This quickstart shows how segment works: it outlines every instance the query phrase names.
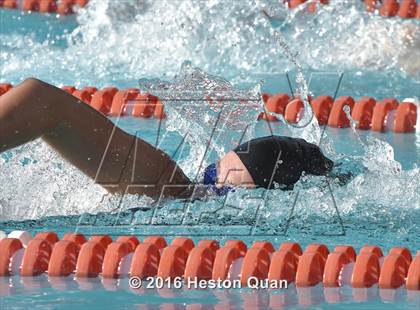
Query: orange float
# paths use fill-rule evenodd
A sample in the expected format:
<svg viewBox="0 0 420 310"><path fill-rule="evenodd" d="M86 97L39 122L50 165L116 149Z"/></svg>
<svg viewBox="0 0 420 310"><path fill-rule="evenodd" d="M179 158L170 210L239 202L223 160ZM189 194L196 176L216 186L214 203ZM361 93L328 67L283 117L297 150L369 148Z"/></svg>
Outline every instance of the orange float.
<svg viewBox="0 0 420 310"><path fill-rule="evenodd" d="M279 248L279 252L281 250L286 251L290 251L294 253L294 254L298 256L302 255L302 251L301 247L298 243L292 242L284 242L286 243L282 243Z"/></svg>
<svg viewBox="0 0 420 310"><path fill-rule="evenodd" d="M130 274L132 277L135 276L142 278L152 277L157 275L161 256L160 255L159 249L155 244L151 243L144 243L138 245L134 253L132 261L130 270Z"/></svg>
<svg viewBox="0 0 420 310"><path fill-rule="evenodd" d="M280 120L277 117L267 113L263 112L262 112L258 115L257 119L260 120L265 120L271 122L276 122Z"/></svg>
<svg viewBox="0 0 420 310"><path fill-rule="evenodd" d="M36 235L35 235L34 239L40 239L48 241L51 245L54 245L57 241L58 243L59 239L56 233L54 232L41 232Z"/></svg>
<svg viewBox="0 0 420 310"><path fill-rule="evenodd" d="M248 284L249 278L253 277L259 280L263 280L267 278L270 265L270 258L269 253L263 248L250 248L247 252L244 258L241 269L240 282L244 285Z"/></svg>
<svg viewBox="0 0 420 310"><path fill-rule="evenodd" d="M80 250L81 245L82 246L87 241L84 235L83 234L75 233L67 233L63 236L62 240L65 240L74 242Z"/></svg>
<svg viewBox="0 0 420 310"><path fill-rule="evenodd" d="M338 98L334 103L331 110L328 121L328 125L332 127L341 128L349 127L350 125L350 121L347 116L343 109L345 105L346 106L350 107L350 114L352 110L354 105L354 100L352 97L348 96L345 96Z"/></svg>
<svg viewBox="0 0 420 310"><path fill-rule="evenodd" d="M153 113L154 118L161 119L165 119L167 117L165 112L164 111L164 104L158 99L155 105L154 114Z"/></svg>
<svg viewBox="0 0 420 310"><path fill-rule="evenodd" d="M182 237L178 237L174 239L173 240L171 244L171 245L175 246L179 246L183 248L186 252L188 255L190 252L194 247L195 246L193 241L191 240L193 239Z"/></svg>
<svg viewBox="0 0 420 310"><path fill-rule="evenodd" d="M163 279L179 277L183 276L185 271L186 263L188 258L188 254L183 247L175 245L171 245L163 249L161 256L160 262L159 263L157 276L163 278Z"/></svg>
<svg viewBox="0 0 420 310"><path fill-rule="evenodd" d="M411 253L408 248L404 247L394 247L389 251L388 255L401 255L406 259L408 263L411 263L412 259L412 257Z"/></svg>
<svg viewBox="0 0 420 310"><path fill-rule="evenodd" d="M307 7L307 11L310 13L314 13L316 11L317 7L317 0L311 0L308 6Z"/></svg>
<svg viewBox="0 0 420 310"><path fill-rule="evenodd" d="M355 260L349 257L346 252L333 252L328 255L325 266L323 278L323 283L325 287L336 287L340 286L339 279L340 274L343 267L347 264Z"/></svg>
<svg viewBox="0 0 420 310"><path fill-rule="evenodd" d="M23 257L21 267L21 276L35 276L47 271L48 267L53 244L49 242L45 239L32 239L28 244Z"/></svg>
<svg viewBox="0 0 420 310"><path fill-rule="evenodd" d="M113 242L112 238L107 235L93 235L95 236L90 236L92 237L88 240L91 241L100 243L101 246L106 250L110 243L111 244Z"/></svg>
<svg viewBox="0 0 420 310"><path fill-rule="evenodd" d="M97 277L102 271L102 267L105 254L105 250L104 246L100 242L94 241L89 241L84 243L81 248L79 253L77 262L76 267L76 276L81 278L90 277Z"/></svg>
<svg viewBox="0 0 420 310"><path fill-rule="evenodd" d="M376 10L377 9L378 9L380 2L379 0L366 0L364 1L367 11L372 12Z"/></svg>
<svg viewBox="0 0 420 310"><path fill-rule="evenodd" d="M398 107L395 115L393 131L399 133L404 133L415 132L415 129L417 117L417 108L415 104L410 102L402 102Z"/></svg>
<svg viewBox="0 0 420 310"><path fill-rule="evenodd" d="M104 258L103 262L102 273L103 278L118 278L118 270L119 264L122 258L126 256L133 251L131 243L125 242L113 242L107 247Z"/></svg>
<svg viewBox="0 0 420 310"><path fill-rule="evenodd" d="M402 18L412 18L416 16L417 6L417 1L415 0L402 0L399 7L398 16Z"/></svg>
<svg viewBox="0 0 420 310"><path fill-rule="evenodd" d="M357 121L358 123L355 128L366 130L370 129L373 113L374 108L376 104L376 100L374 98L370 97L363 97L358 101L356 102L353 108L352 115L353 120Z"/></svg>
<svg viewBox="0 0 420 310"><path fill-rule="evenodd" d="M139 90L137 89L128 89L124 90L119 90L115 95L112 102L111 108L109 114L111 116L119 116L126 115L126 111L127 103L136 99L137 95L139 94Z"/></svg>
<svg viewBox="0 0 420 310"><path fill-rule="evenodd" d="M298 268L296 274L296 287L303 287L314 286L321 282L322 283L325 264L325 260L319 252L309 252L305 251L299 258Z"/></svg>
<svg viewBox="0 0 420 310"><path fill-rule="evenodd" d="M104 88L100 91L106 92L110 94L111 94L112 97L116 95L115 94L118 92L118 88L114 87L106 87Z"/></svg>
<svg viewBox="0 0 420 310"><path fill-rule="evenodd" d="M307 9L309 13L314 13L316 10L318 4L328 4L329 2L329 0L311 0L311 1L308 6Z"/></svg>
<svg viewBox="0 0 420 310"><path fill-rule="evenodd" d="M324 125L328 123L328 120L331 109L333 105L333 98L330 96L318 96L318 97L311 101L311 104L313 112L318 121L319 125Z"/></svg>
<svg viewBox="0 0 420 310"><path fill-rule="evenodd" d="M395 289L401 287L405 282L405 278L406 278L409 266L409 263L405 257L401 255L393 254L389 254L391 255L386 256L382 265L379 278L379 287L385 289Z"/></svg>
<svg viewBox="0 0 420 310"><path fill-rule="evenodd" d="M13 85L8 83L0 83L0 96L7 92L14 87L13 86Z"/></svg>
<svg viewBox="0 0 420 310"><path fill-rule="evenodd" d="M77 89L73 86L71 86L65 85L67 86L62 86L61 89L71 94L73 94L76 90Z"/></svg>
<svg viewBox="0 0 420 310"><path fill-rule="evenodd" d="M268 274L268 280L285 280L290 283L295 281L298 264L299 258L294 252L290 251L282 250L274 252L271 258L271 262Z"/></svg>
<svg viewBox="0 0 420 310"><path fill-rule="evenodd" d="M10 276L10 270L9 268L11 259L15 253L19 250L23 248L23 246L20 240L19 239L11 238L5 238L1 240L0 241L0 276Z"/></svg>
<svg viewBox="0 0 420 310"><path fill-rule="evenodd" d="M131 251L129 252L135 251L136 248L139 244L140 243L136 236L121 236L116 239L116 242L126 243L131 247Z"/></svg>
<svg viewBox="0 0 420 310"><path fill-rule="evenodd" d="M266 109L270 112L272 112L278 114L284 114L286 107L288 104L290 100L290 96L288 94L284 93L279 93L268 98L266 105Z"/></svg>
<svg viewBox="0 0 420 310"><path fill-rule="evenodd" d="M308 0L289 0L288 3L289 8L292 9L293 9L306 2Z"/></svg>
<svg viewBox="0 0 420 310"><path fill-rule="evenodd" d="M225 247L227 246L221 248L216 252L216 256L214 262L212 274L212 280L223 280L227 279L229 272L231 266L234 261L245 255L236 247Z"/></svg>
<svg viewBox="0 0 420 310"><path fill-rule="evenodd" d="M208 248L215 253L220 248L219 243L218 241L214 240L200 240L197 246L200 247L204 247Z"/></svg>
<svg viewBox="0 0 420 310"><path fill-rule="evenodd" d="M39 12L44 13L52 13L57 11L57 4L55 0L40 0L39 7Z"/></svg>
<svg viewBox="0 0 420 310"><path fill-rule="evenodd" d="M385 125L388 115L389 112L396 109L398 106L398 101L394 98L386 98L376 104L373 110L373 113L371 123L371 129L374 131L381 132L385 131Z"/></svg>
<svg viewBox="0 0 420 310"><path fill-rule="evenodd" d="M232 247L237 248L242 257L243 256L246 254L247 250L247 245L241 240L228 240L224 245L224 247Z"/></svg>
<svg viewBox="0 0 420 310"><path fill-rule="evenodd" d="M91 97L99 90L95 87L91 86L87 86L83 88L82 87L82 91L84 91L88 92L91 96Z"/></svg>
<svg viewBox="0 0 420 310"><path fill-rule="evenodd" d="M395 0L383 0L383 3L379 10L379 14L382 16L387 17L392 17L397 15L399 9L399 5L397 1Z"/></svg>
<svg viewBox="0 0 420 310"><path fill-rule="evenodd" d="M311 244L307 246L304 253L307 252L318 252L323 260L323 264L325 264L325 262L329 254L329 250L327 246L324 244Z"/></svg>
<svg viewBox="0 0 420 310"><path fill-rule="evenodd" d="M107 90L103 89L105 90L98 91L93 95L91 101L90 105L95 109L100 112L106 115L107 115L111 112L110 111L115 93L111 90Z"/></svg>
<svg viewBox="0 0 420 310"><path fill-rule="evenodd" d="M272 95L269 93L262 93L262 97L264 104L266 104L268 100Z"/></svg>
<svg viewBox="0 0 420 310"><path fill-rule="evenodd" d="M379 257L373 252L361 251L359 255L357 256L352 275L351 280L351 286L355 288L368 288L379 282L380 268Z"/></svg>
<svg viewBox="0 0 420 310"><path fill-rule="evenodd" d="M12 9L16 9L17 7L17 0L4 0L3 5L4 8Z"/></svg>
<svg viewBox="0 0 420 310"><path fill-rule="evenodd" d="M418 251L416 256L411 263L408 270L406 281L406 288L409 290L420 290L420 251Z"/></svg>
<svg viewBox="0 0 420 310"><path fill-rule="evenodd" d="M23 0L21 6L22 4L22 10L27 11L39 11L39 0Z"/></svg>
<svg viewBox="0 0 420 310"><path fill-rule="evenodd" d="M416 16L414 16L418 19L420 19L420 3L418 4L417 5Z"/></svg>
<svg viewBox="0 0 420 310"><path fill-rule="evenodd" d="M67 276L74 272L76 268L77 260L79 252L80 246L74 242L69 240L62 240L55 243L50 258L48 266L48 275L55 277L63 276Z"/></svg>
<svg viewBox="0 0 420 310"><path fill-rule="evenodd" d="M89 0L75 0L74 3L74 4L79 6L81 7L85 7L88 3Z"/></svg>
<svg viewBox="0 0 420 310"><path fill-rule="evenodd" d="M145 118L149 118L154 115L155 109L158 99L159 98L150 94L138 94L135 100L132 111L132 116Z"/></svg>
<svg viewBox="0 0 420 310"><path fill-rule="evenodd" d="M71 94L75 97L87 104L90 104L92 97L92 93L88 90L83 90L85 89L79 90L77 89Z"/></svg>
<svg viewBox="0 0 420 310"><path fill-rule="evenodd" d="M202 280L200 279L208 280L212 278L213 265L215 258L215 252L210 249L211 248L206 247L202 247L198 246L191 250L187 260L184 274L184 278L189 279L197 279Z"/></svg>
<svg viewBox="0 0 420 310"><path fill-rule="evenodd" d="M149 236L151 237L147 237L144 241L144 243L151 243L155 245L160 250L166 247L167 246L167 242L166 241L163 237L159 236Z"/></svg>
<svg viewBox="0 0 420 310"><path fill-rule="evenodd" d="M268 253L272 253L276 251L275 250L273 244L271 242L263 241L255 241L251 247L252 248L261 248L265 249Z"/></svg>
<svg viewBox="0 0 420 310"><path fill-rule="evenodd" d="M57 6L57 10L56 10L58 14L63 15L73 14L74 12L72 8L73 6L73 4L68 1L60 1Z"/></svg>
<svg viewBox="0 0 420 310"><path fill-rule="evenodd" d="M270 96L266 94L264 102L265 102L265 107L268 112L272 112L278 114L284 114L286 106L288 105L290 98L288 94L284 93L280 93L272 96ZM261 119L269 121L279 121L278 118L268 113L263 112L265 113L260 113L258 117L259 121Z"/></svg>
<svg viewBox="0 0 420 310"><path fill-rule="evenodd" d="M303 102L300 98L296 98L292 100L291 100L286 107L284 115L285 115L285 120L291 123L296 123L300 120L301 116L301 113L304 108L304 106Z"/></svg>
<svg viewBox="0 0 420 310"><path fill-rule="evenodd" d="M356 253L355 249L351 246L347 245L340 245L335 247L333 252L339 253L342 252L346 254L349 258L351 261L355 261L357 256Z"/></svg>
<svg viewBox="0 0 420 310"><path fill-rule="evenodd" d="M378 258L383 257L383 253L380 247L372 245L364 245L360 250L359 255L365 253L369 254L373 254L377 256Z"/></svg>

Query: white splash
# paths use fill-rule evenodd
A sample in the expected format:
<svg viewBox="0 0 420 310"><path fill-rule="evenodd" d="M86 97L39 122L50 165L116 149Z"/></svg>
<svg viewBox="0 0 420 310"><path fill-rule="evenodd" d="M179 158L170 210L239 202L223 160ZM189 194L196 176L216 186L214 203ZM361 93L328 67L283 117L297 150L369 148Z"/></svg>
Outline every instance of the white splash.
<svg viewBox="0 0 420 310"><path fill-rule="evenodd" d="M292 51L299 53L304 66L320 70L341 70L350 69L373 70L396 69L415 76L420 75L420 26L415 21L386 18L367 13L359 1L334 1L322 7L314 14L307 14L304 9L289 10L277 0L252 0L227 2L220 0L205 1L187 0L182 1L164 0L155 1L147 0L92 0L87 8L79 12L77 19L79 26L70 34L62 33L68 42L67 46L57 46L49 43L51 39L40 40L30 35L24 36L12 33L0 34L0 72L2 77L15 82L29 76L36 76L57 84L68 83L83 85L105 86L109 83L125 84L140 77L163 77L175 75L183 60L189 60L204 71L238 81L248 79L255 83L255 74L281 73L293 67L288 58L280 53L278 44L273 38L274 29L279 30Z"/></svg>
<svg viewBox="0 0 420 310"><path fill-rule="evenodd" d="M17 219L34 219L50 215L59 215L80 214L84 212L91 212L110 211L113 205L106 202L109 198L105 190L66 162L47 145L43 142L36 141L0 155L0 181L1 185L0 200L0 220Z"/></svg>

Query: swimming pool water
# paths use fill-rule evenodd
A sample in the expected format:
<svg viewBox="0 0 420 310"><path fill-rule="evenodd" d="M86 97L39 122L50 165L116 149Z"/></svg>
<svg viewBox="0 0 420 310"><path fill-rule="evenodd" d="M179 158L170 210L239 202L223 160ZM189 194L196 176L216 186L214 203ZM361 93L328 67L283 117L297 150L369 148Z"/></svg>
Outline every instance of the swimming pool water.
<svg viewBox="0 0 420 310"><path fill-rule="evenodd" d="M127 279L103 281L98 279L82 280L75 281L71 279L51 278L42 276L35 278L13 278L6 283L4 278L0 279L0 287L3 292L7 291L11 295L4 299L5 310L12 306L19 305L23 308L29 306L35 309L68 309L76 307L82 307L95 309L106 308L137 309L205 309L281 309L286 307L290 309L353 309L357 307L361 309L418 309L418 293L401 290L394 291L390 290L364 289L350 289L346 287L338 289L324 289L319 286L311 288L298 288L290 287L286 290L253 290L247 289L213 290L163 289L144 289L137 290L129 288Z"/></svg>
<svg viewBox="0 0 420 310"><path fill-rule="evenodd" d="M334 95L340 74L345 74L337 95L372 96L376 98L395 97L400 100L409 97L420 97L420 69L415 69L418 50L402 39L401 33L410 29L414 42L420 38L419 22L370 16L355 1L340 1L312 16L292 13L276 6L276 1L237 1L228 8L218 1L194 5L194 1L186 1L172 12L175 1L159 1L142 7L97 0L77 17L57 17L52 15L24 14L17 11L0 9L0 81L18 83L27 77L34 76L56 85L136 87L140 78L156 78L171 80L186 59L205 71L231 81L235 88L252 87L262 79L264 92L290 92L285 73L287 69L295 89L295 67L276 44L270 41L273 26L279 31L291 50L297 52L312 94ZM114 236L129 234L144 236L153 234L194 236L194 240L214 238L222 242L239 237L250 244L255 240L268 240L277 245L286 240L298 241L303 246L313 242L326 243L330 249L339 244L351 244L357 249L366 244L377 244L386 252L393 246L406 246L414 252L420 248L420 178L419 169L420 133L408 134L378 133L327 128L323 150L334 160L348 159L350 169L366 169L345 186L332 185L339 213L335 211L330 194L319 178L304 179L293 192L271 191L263 205L257 198L264 192L241 190L228 197L227 206L218 211L222 201L217 198L191 204L187 213L183 212L185 206L179 201L165 202L157 212L137 209L150 206L150 200L139 197L125 197L122 202L105 194L101 188L70 167L38 140L0 156L0 230L10 231L20 229L34 233L51 229L62 235L66 232L77 231L87 235L105 233ZM375 288L365 291L355 291L347 287L339 288L343 302L332 304L321 287L298 291L294 287L284 291L248 290L163 292L159 291L131 292L127 278L104 284L99 278L83 285L70 278L55 280L43 276L35 278L0 278L1 308L62 308L80 306L95 308L113 307L132 308L184 308L196 304L211 308L217 304L222 308L278 308L283 300L296 309L306 307L348 309L417 309L420 302L419 294L409 294L403 289L385 293ZM128 118L115 121L127 131L155 144L158 133L158 123L154 120ZM175 151L185 132L171 121L164 121L159 146L170 154ZM274 133L315 139L319 134L310 128L297 130L282 124L271 124ZM203 145L187 146L179 161L183 168L193 171L197 163L188 155L192 148L202 151ZM277 20L268 24L259 15L261 7L272 10ZM271 133L266 124L261 122L255 126L254 137ZM208 133L205 127L191 119L185 124ZM225 152L233 146L224 140L217 145ZM227 131L234 142L239 132ZM214 151L206 162L214 160L218 154ZM302 300L309 300L306 306L300 305Z"/></svg>

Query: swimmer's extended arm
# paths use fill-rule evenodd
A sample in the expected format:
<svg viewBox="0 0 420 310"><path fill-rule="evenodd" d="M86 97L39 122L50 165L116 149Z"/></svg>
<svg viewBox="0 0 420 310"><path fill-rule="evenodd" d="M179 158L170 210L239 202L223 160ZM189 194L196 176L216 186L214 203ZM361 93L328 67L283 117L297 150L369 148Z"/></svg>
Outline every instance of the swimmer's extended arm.
<svg viewBox="0 0 420 310"><path fill-rule="evenodd" d="M167 196L184 198L189 196L191 182L176 164L168 155L144 141L129 134L117 127L103 115L71 95L55 87L36 79L28 79L21 84L0 97L0 153L41 137L68 161L111 192L118 193L144 194L153 197Z"/></svg>

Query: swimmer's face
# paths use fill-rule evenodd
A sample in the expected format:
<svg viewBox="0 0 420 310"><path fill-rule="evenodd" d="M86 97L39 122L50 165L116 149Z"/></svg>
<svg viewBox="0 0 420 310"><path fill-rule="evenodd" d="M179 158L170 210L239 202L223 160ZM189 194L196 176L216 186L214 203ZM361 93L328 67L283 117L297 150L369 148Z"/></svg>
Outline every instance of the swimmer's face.
<svg viewBox="0 0 420 310"><path fill-rule="evenodd" d="M216 187L220 188L223 186L240 186L248 188L255 188L254 182L250 174L236 153L232 151L229 152L217 162L217 180Z"/></svg>

